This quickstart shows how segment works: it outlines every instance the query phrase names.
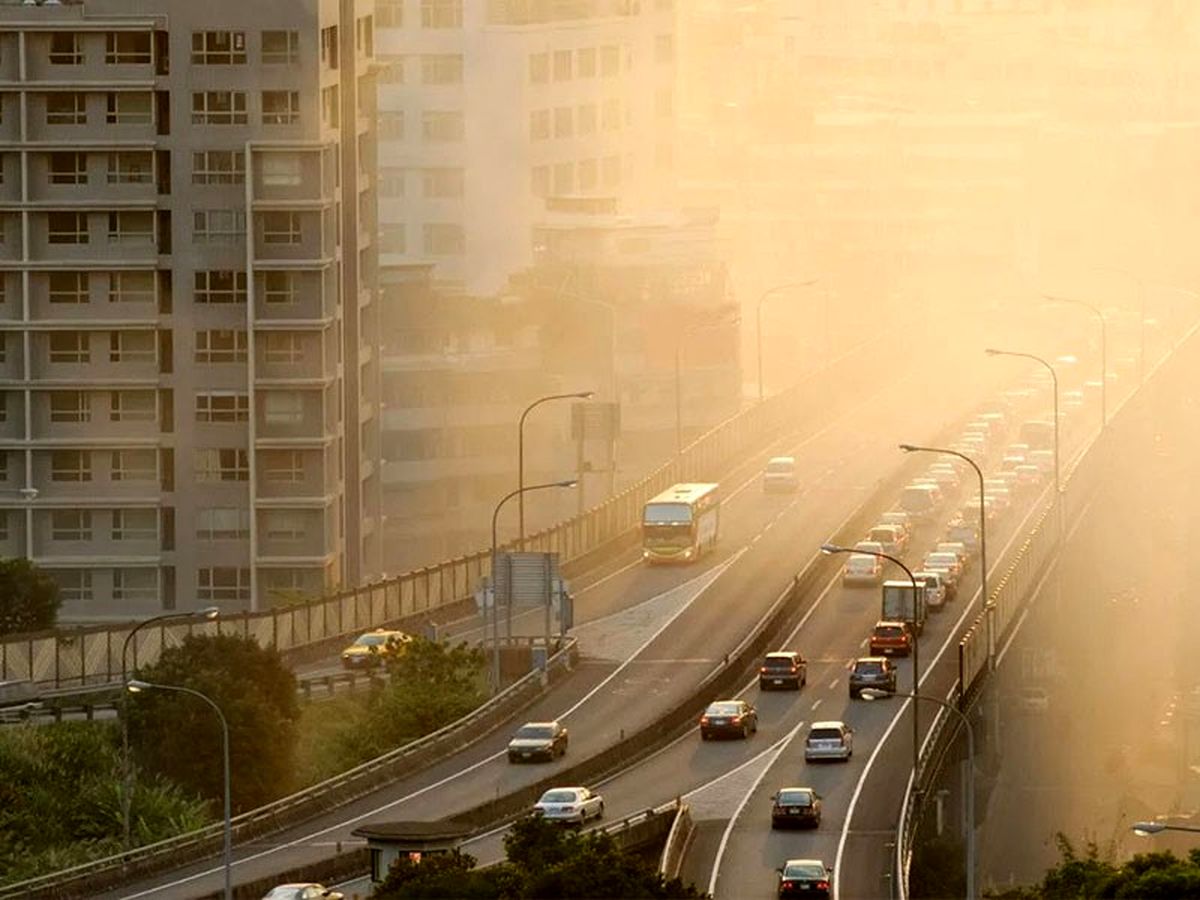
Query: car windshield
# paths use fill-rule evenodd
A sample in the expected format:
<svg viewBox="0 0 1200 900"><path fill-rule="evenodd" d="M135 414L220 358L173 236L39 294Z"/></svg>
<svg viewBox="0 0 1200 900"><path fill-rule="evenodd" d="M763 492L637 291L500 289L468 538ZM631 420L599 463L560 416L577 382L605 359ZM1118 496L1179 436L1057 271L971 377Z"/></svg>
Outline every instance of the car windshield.
<svg viewBox="0 0 1200 900"><path fill-rule="evenodd" d="M812 802L812 795L811 791L805 790L781 790L778 795L777 799L778 805L797 806L809 806Z"/></svg>
<svg viewBox="0 0 1200 900"><path fill-rule="evenodd" d="M791 657L769 657L764 660L764 668L790 669L793 665L793 661Z"/></svg>
<svg viewBox="0 0 1200 900"><path fill-rule="evenodd" d="M709 705L706 711L706 715L711 716L735 716L740 714L741 710L740 704L733 702L717 702Z"/></svg>
<svg viewBox="0 0 1200 900"><path fill-rule="evenodd" d="M359 637L355 642L356 645L369 647L386 645L387 640L387 636L378 634L367 634Z"/></svg>
<svg viewBox="0 0 1200 900"><path fill-rule="evenodd" d="M644 524L652 525L691 523L692 518L692 511L690 505L683 503L650 503L644 507Z"/></svg>
<svg viewBox="0 0 1200 900"><path fill-rule="evenodd" d="M548 739L554 737L554 730L553 726L547 725L523 725L516 733L515 737L525 739Z"/></svg>
<svg viewBox="0 0 1200 900"><path fill-rule="evenodd" d="M789 863L784 867L783 876L788 878L822 879L826 877L826 871L823 865L819 863Z"/></svg>
<svg viewBox="0 0 1200 900"><path fill-rule="evenodd" d="M874 661L861 661L856 664L855 668L856 674L875 675L882 674L883 670L882 663Z"/></svg>
<svg viewBox="0 0 1200 900"><path fill-rule="evenodd" d="M840 741L842 736L840 731L835 728L813 728L809 735L809 740L835 740Z"/></svg>
<svg viewBox="0 0 1200 900"><path fill-rule="evenodd" d="M541 798L541 803L570 803L576 801L576 793L572 790L568 790L561 789L547 791Z"/></svg>
<svg viewBox="0 0 1200 900"><path fill-rule="evenodd" d="M875 629L875 635L878 637L885 637L890 638L901 637L904 629L900 626L888 625L886 626L877 626Z"/></svg>
<svg viewBox="0 0 1200 900"><path fill-rule="evenodd" d="M770 461L766 467L766 471L771 474L791 474L794 469L794 464L789 461Z"/></svg>

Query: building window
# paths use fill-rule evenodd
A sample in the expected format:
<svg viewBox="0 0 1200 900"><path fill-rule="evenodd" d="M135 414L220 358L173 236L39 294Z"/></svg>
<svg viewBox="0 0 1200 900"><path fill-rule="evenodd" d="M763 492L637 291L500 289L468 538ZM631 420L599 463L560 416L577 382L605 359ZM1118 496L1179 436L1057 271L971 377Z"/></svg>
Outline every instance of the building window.
<svg viewBox="0 0 1200 900"><path fill-rule="evenodd" d="M462 226L454 223L426 223L423 228L424 244L424 252L429 255L440 256L462 255L465 250L465 239Z"/></svg>
<svg viewBox="0 0 1200 900"><path fill-rule="evenodd" d="M120 602L143 602L156 600L158 596L157 570L152 568L119 568L113 570L113 585L112 600Z"/></svg>
<svg viewBox="0 0 1200 900"><path fill-rule="evenodd" d="M306 517L304 513L297 510L281 509L270 509L265 511L265 530L267 540L293 542L303 540L306 533Z"/></svg>
<svg viewBox="0 0 1200 900"><path fill-rule="evenodd" d="M249 396L244 393L228 392L196 393L195 417L197 422L208 423L232 423L249 421Z"/></svg>
<svg viewBox="0 0 1200 900"><path fill-rule="evenodd" d="M245 92L237 91L205 91L192 93L192 111L191 118L192 124L213 125L247 124L248 121Z"/></svg>
<svg viewBox="0 0 1200 900"><path fill-rule="evenodd" d="M405 119L403 111L380 111L377 118L378 139L383 140L402 140L405 135Z"/></svg>
<svg viewBox="0 0 1200 900"><path fill-rule="evenodd" d="M571 137L574 131L573 112L573 107L557 107L554 111L554 134L556 138L562 138Z"/></svg>
<svg viewBox="0 0 1200 900"><path fill-rule="evenodd" d="M81 331L56 331L49 334L49 358L51 363L88 363L90 358L89 333Z"/></svg>
<svg viewBox="0 0 1200 900"><path fill-rule="evenodd" d="M51 454L51 480L58 482L92 482L92 473L90 451L74 450L53 450Z"/></svg>
<svg viewBox="0 0 1200 900"><path fill-rule="evenodd" d="M247 450L232 448L203 448L195 451L195 471L196 481L202 483L225 482L242 482L248 480L249 468Z"/></svg>
<svg viewBox="0 0 1200 900"><path fill-rule="evenodd" d="M150 152L128 151L118 151L108 153L107 183L112 184L149 184L152 179L152 160Z"/></svg>
<svg viewBox="0 0 1200 900"><path fill-rule="evenodd" d="M462 168L439 167L423 169L423 193L426 198L458 198L464 195L465 174Z"/></svg>
<svg viewBox="0 0 1200 900"><path fill-rule="evenodd" d="M596 49L593 47L581 48L576 51L576 70L578 78L588 78L596 76Z"/></svg>
<svg viewBox="0 0 1200 900"><path fill-rule="evenodd" d="M269 186L296 187L302 185L302 159L298 153L269 153L262 156L262 185Z"/></svg>
<svg viewBox="0 0 1200 900"><path fill-rule="evenodd" d="M106 103L106 120L107 124L132 125L144 125L151 124L153 120L153 100L150 92L108 92Z"/></svg>
<svg viewBox="0 0 1200 900"><path fill-rule="evenodd" d="M304 399L302 394L298 392L268 392L264 399L264 422L269 425L297 425L302 424L304 417Z"/></svg>
<svg viewBox="0 0 1200 900"><path fill-rule="evenodd" d="M320 34L320 61L331 69L338 69L338 27L334 25L321 29Z"/></svg>
<svg viewBox="0 0 1200 900"><path fill-rule="evenodd" d="M193 32L191 62L198 65L219 65L242 64L246 63L245 40L245 33L238 31L208 31L204 32Z"/></svg>
<svg viewBox="0 0 1200 900"><path fill-rule="evenodd" d="M92 514L90 510L63 509L51 510L51 539L55 541L90 541L92 537Z"/></svg>
<svg viewBox="0 0 1200 900"><path fill-rule="evenodd" d="M600 72L602 77L613 77L619 74L619 61L620 59L619 48L615 46L604 46L600 48Z"/></svg>
<svg viewBox="0 0 1200 900"><path fill-rule="evenodd" d="M553 189L555 194L560 195L571 194L574 190L574 167L571 162L555 164L553 168Z"/></svg>
<svg viewBox="0 0 1200 900"><path fill-rule="evenodd" d="M392 254L405 254L407 250L407 227L402 223L385 223L380 225L379 236L380 252Z"/></svg>
<svg viewBox="0 0 1200 900"><path fill-rule="evenodd" d="M264 360L269 363L288 364L299 363L303 357L303 349L299 335L292 332L272 332L264 333Z"/></svg>
<svg viewBox="0 0 1200 900"><path fill-rule="evenodd" d="M214 567L212 568L200 568L197 572L197 599L201 601L216 602L244 602L250 600L250 568Z"/></svg>
<svg viewBox="0 0 1200 900"><path fill-rule="evenodd" d="M421 0L421 24L423 28L462 28L462 0Z"/></svg>
<svg viewBox="0 0 1200 900"><path fill-rule="evenodd" d="M152 242L154 238L154 215L153 211L128 210L108 212L108 243Z"/></svg>
<svg viewBox="0 0 1200 900"><path fill-rule="evenodd" d="M376 0L375 13L379 28L403 28L403 20L404 0Z"/></svg>
<svg viewBox="0 0 1200 900"><path fill-rule="evenodd" d="M54 573L54 579L58 584L60 598L65 602L87 602L93 600L92 573L88 570L59 570Z"/></svg>
<svg viewBox="0 0 1200 900"><path fill-rule="evenodd" d="M372 14L356 19L356 50L362 55L369 58L373 56L374 20Z"/></svg>
<svg viewBox="0 0 1200 900"><path fill-rule="evenodd" d="M421 56L422 85L454 85L463 83L463 56L459 54L430 54Z"/></svg>
<svg viewBox="0 0 1200 900"><path fill-rule="evenodd" d="M549 79L550 63L550 58L548 53L542 52L529 54L529 73L531 83L538 84L546 83Z"/></svg>
<svg viewBox="0 0 1200 900"><path fill-rule="evenodd" d="M84 423L91 421L90 395L82 391L52 391L50 395L50 421L56 423Z"/></svg>
<svg viewBox="0 0 1200 900"><path fill-rule="evenodd" d="M54 92L46 95L46 124L51 125L78 125L87 123L86 95L79 92Z"/></svg>
<svg viewBox="0 0 1200 900"><path fill-rule="evenodd" d="M555 81L565 81L572 79L572 71L573 55L571 50L560 50L554 52L553 59L553 76Z"/></svg>
<svg viewBox="0 0 1200 900"><path fill-rule="evenodd" d="M158 536L158 511L154 509L115 509L112 514L111 539L117 541L156 540ZM155 574L150 569L150 574Z"/></svg>
<svg viewBox="0 0 1200 900"><path fill-rule="evenodd" d="M216 363L245 362L247 358L247 334L245 330L222 329L198 330L196 336L195 363Z"/></svg>
<svg viewBox="0 0 1200 900"><path fill-rule="evenodd" d="M274 90L272 91L263 91L261 95L262 111L262 121L264 125L284 125L297 124L299 120L299 91L282 91Z"/></svg>
<svg viewBox="0 0 1200 900"><path fill-rule="evenodd" d="M244 183L245 171L245 156L243 152L235 150L209 150L192 152L192 183L198 185L235 185Z"/></svg>
<svg viewBox="0 0 1200 900"><path fill-rule="evenodd" d="M153 303L155 299L155 276L153 272L147 271L124 271L109 273L108 303Z"/></svg>
<svg viewBox="0 0 1200 900"><path fill-rule="evenodd" d="M202 508L197 511L196 526L196 537L200 540L218 540L245 539L249 537L249 510L244 508L217 507L215 508Z"/></svg>
<svg viewBox="0 0 1200 900"><path fill-rule="evenodd" d="M397 198L405 196L405 187L406 169L397 167L380 167L378 173L377 190L381 197Z"/></svg>
<svg viewBox="0 0 1200 900"><path fill-rule="evenodd" d="M244 303L247 298L247 275L244 271L224 270L203 270L194 272L194 287L193 298L195 303L210 304L221 304Z"/></svg>
<svg viewBox="0 0 1200 900"><path fill-rule="evenodd" d="M69 32L52 32L50 36L49 60L52 65L79 65L83 63L84 58L82 46L82 37L79 33Z"/></svg>
<svg viewBox="0 0 1200 900"><path fill-rule="evenodd" d="M424 140L432 142L442 142L461 141L464 137L464 117L462 111L424 110L422 116L422 131Z"/></svg>
<svg viewBox="0 0 1200 900"><path fill-rule="evenodd" d="M293 245L300 244L302 238L300 213L289 211L267 211L262 214L263 240L265 244L288 244Z"/></svg>
<svg viewBox="0 0 1200 900"><path fill-rule="evenodd" d="M262 453L262 468L264 477L267 482L278 483L298 483L304 480L303 452L296 450L267 450Z"/></svg>
<svg viewBox="0 0 1200 900"><path fill-rule="evenodd" d="M87 154L78 152L51 152L49 156L49 183L54 184L60 184L77 185L86 184L88 180L87 165Z"/></svg>
<svg viewBox="0 0 1200 900"><path fill-rule="evenodd" d="M297 279L295 273L275 271L264 272L264 299L267 304L291 304L297 301Z"/></svg>
<svg viewBox="0 0 1200 900"><path fill-rule="evenodd" d="M59 271L49 273L48 280L49 303L80 304L89 302L89 276L87 272L77 271Z"/></svg>
<svg viewBox="0 0 1200 900"><path fill-rule="evenodd" d="M156 393L150 389L145 391L113 391L110 395L110 420L116 422L153 422L157 420Z"/></svg>
<svg viewBox="0 0 1200 900"><path fill-rule="evenodd" d="M597 106L593 103L580 104L576 109L576 122L577 130L579 135L591 135L596 131L597 121Z"/></svg>
<svg viewBox="0 0 1200 900"><path fill-rule="evenodd" d="M339 127L340 115L339 117L340 103L337 85L321 89L322 121L328 128L335 128Z"/></svg>
<svg viewBox="0 0 1200 900"><path fill-rule="evenodd" d="M105 63L112 65L135 65L151 63L151 34L147 32L107 32L106 37L106 44Z"/></svg>
<svg viewBox="0 0 1200 900"><path fill-rule="evenodd" d="M530 113L530 137L531 141L545 140L549 138L551 133L551 114L549 109L540 109L534 110Z"/></svg>
<svg viewBox="0 0 1200 900"><path fill-rule="evenodd" d="M111 452L110 475L112 481L154 481L157 477L157 471L155 450L150 449L124 449Z"/></svg>
<svg viewBox="0 0 1200 900"><path fill-rule="evenodd" d="M293 64L299 62L299 37L297 31L265 30L262 34L262 62L269 65L274 64Z"/></svg>
<svg viewBox="0 0 1200 900"><path fill-rule="evenodd" d="M156 362L156 336L154 331L115 331L110 333L110 362Z"/></svg>
<svg viewBox="0 0 1200 900"><path fill-rule="evenodd" d="M236 243L245 238L245 211L237 209L206 209L193 211L193 243Z"/></svg>
<svg viewBox="0 0 1200 900"><path fill-rule="evenodd" d="M9 392L0 392L0 422L8 422L8 402Z"/></svg>

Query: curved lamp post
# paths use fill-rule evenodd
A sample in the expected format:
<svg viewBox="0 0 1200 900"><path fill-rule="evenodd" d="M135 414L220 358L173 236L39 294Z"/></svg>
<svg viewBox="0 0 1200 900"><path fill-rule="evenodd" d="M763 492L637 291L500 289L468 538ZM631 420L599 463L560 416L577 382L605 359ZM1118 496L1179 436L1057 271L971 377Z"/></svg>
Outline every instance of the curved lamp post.
<svg viewBox="0 0 1200 900"><path fill-rule="evenodd" d="M763 292L758 299L756 306L756 345L758 396L759 403L764 400L763 353L762 348L762 322L761 318L764 301L776 293L791 289L798 289L810 287L818 283L816 279L811 279L805 281L780 284L770 288Z"/></svg>
<svg viewBox="0 0 1200 900"><path fill-rule="evenodd" d="M825 555L842 554L863 554L889 561L900 567L906 574L913 589L913 614L916 615L917 594L919 590L917 580L909 567L897 557L881 552L853 549L830 543L824 543L819 549ZM914 618L912 626L913 694L919 693L920 678L919 643L917 632L917 624ZM918 772L920 745L918 708L914 703L913 712L913 738L912 759L914 786Z"/></svg>
<svg viewBox="0 0 1200 900"><path fill-rule="evenodd" d="M1091 312L1099 320L1101 339L1101 424L1103 428L1107 423L1107 377L1108 373L1107 360L1107 324L1101 309L1087 302L1075 298L1055 295L1043 294L1044 299L1053 302L1075 305Z"/></svg>
<svg viewBox="0 0 1200 900"><path fill-rule="evenodd" d="M1147 290L1147 283L1145 279L1128 270L1111 266L1092 266L1092 272L1108 272L1121 275L1133 281L1138 286L1139 308L1139 364L1138 379L1139 383L1144 382L1145 371L1146 338L1145 331Z"/></svg>
<svg viewBox="0 0 1200 900"><path fill-rule="evenodd" d="M491 566L492 594L492 620L493 624L492 657L493 688L498 690L500 683L499 646L499 624L498 607L499 599L496 588L496 568L498 544L497 526L499 512L507 501L527 492L551 488L574 488L578 482L576 478L521 487L508 493L499 501L494 510L492 520ZM508 631L511 636L511 603L506 614L507 615Z"/></svg>
<svg viewBox="0 0 1200 900"><path fill-rule="evenodd" d="M122 692L120 715L122 726L122 758L123 772L121 801L122 801L123 845L126 852L132 849L132 828L131 811L134 786L134 773L130 753L127 708L127 694ZM127 658L127 650L133 638L139 630L148 625L173 620L199 619L208 620L216 619L220 612L219 607L211 606L196 610L165 614L148 618L134 626L124 640L121 653L121 677L123 682L128 679Z"/></svg>
<svg viewBox="0 0 1200 900"><path fill-rule="evenodd" d="M223 773L224 793L224 900L232 900L233 895L231 885L231 794L230 771L229 734L228 723L220 707L204 693L187 687L152 683L132 679L126 682L126 693L135 693L147 690L159 690L172 691L193 696L207 703L218 716L222 729Z"/></svg>
<svg viewBox="0 0 1200 900"><path fill-rule="evenodd" d="M1060 492L1059 435L1059 395L1057 374L1053 366L1046 360L1040 356L1031 353L990 348L986 348L985 353L991 356L1008 356L1028 359L1036 362L1043 366L1051 375L1053 388L1054 432L1054 462L1056 503Z"/></svg>
<svg viewBox="0 0 1200 900"><path fill-rule="evenodd" d="M976 896L976 875L975 814L975 777L974 770L975 748L973 727L967 716L953 704L934 697L915 693L890 694L876 688L865 688L859 693L864 699L872 700L893 696L905 697L914 700L934 703L956 716L964 726L967 736L967 789L965 793L965 805L966 899L973 900Z"/></svg>
<svg viewBox="0 0 1200 900"><path fill-rule="evenodd" d="M524 488L524 427L527 416L539 405L556 400L567 399L576 399L589 400L594 396L594 392L590 391L552 394L540 397L525 407L519 419L518 461L519 479L518 489L521 493ZM523 494L518 493L519 511L519 536L520 546L524 547L525 529L524 506Z"/></svg>
<svg viewBox="0 0 1200 900"><path fill-rule="evenodd" d="M1141 821L1135 823L1131 826L1131 830L1137 835L1142 837L1149 836L1165 831L1175 831L1196 833L1200 833L1200 826L1173 825L1155 821Z"/></svg>

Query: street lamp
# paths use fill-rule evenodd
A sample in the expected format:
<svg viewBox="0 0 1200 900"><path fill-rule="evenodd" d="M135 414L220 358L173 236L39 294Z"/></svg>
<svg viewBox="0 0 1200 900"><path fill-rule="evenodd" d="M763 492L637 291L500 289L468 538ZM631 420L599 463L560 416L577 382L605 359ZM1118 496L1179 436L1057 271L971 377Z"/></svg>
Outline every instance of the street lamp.
<svg viewBox="0 0 1200 900"><path fill-rule="evenodd" d="M979 512L980 532L981 592L983 607L987 614L989 667L994 667L995 644L994 623L994 606L991 602L987 585L988 572L986 546L986 506L984 476L980 466L969 456L953 449L909 444L903 443L898 446L904 453L924 452L954 456L967 462L974 470L977 476L979 487Z"/></svg>
<svg viewBox="0 0 1200 900"><path fill-rule="evenodd" d="M816 278L806 281L781 284L768 289L759 297L756 307L756 343L758 396L759 402L764 401L764 386L761 317L763 303L772 295L785 290L804 288L817 284Z"/></svg>
<svg viewBox="0 0 1200 900"><path fill-rule="evenodd" d="M122 809L124 850L128 851L132 849L132 832L131 811L134 786L134 774L129 743L128 712L126 695L122 692L120 716L122 724L122 756L123 772ZM210 606L192 611L169 613L145 619L134 626L124 640L121 653L121 677L123 682L128 678L127 659L127 650L133 638L140 629L151 624L172 620L200 619L213 620L220 614L220 607Z"/></svg>
<svg viewBox="0 0 1200 900"><path fill-rule="evenodd" d="M932 696L922 695L918 693L893 694L874 688L865 688L860 691L860 695L863 699L872 700L893 696L905 697L917 701L924 701L936 704L958 717L965 728L967 736L967 788L965 793L966 895L967 900L974 900L976 893L975 798L975 773L974 768L975 748L973 727L968 717L954 705Z"/></svg>
<svg viewBox="0 0 1200 900"><path fill-rule="evenodd" d="M912 635L913 693L919 693L920 677L919 650L916 615L919 590L917 580L909 567L897 557L881 552L848 548L832 543L824 543L819 549L825 555L842 554L863 554L890 561L901 568L907 575L913 589L913 619L911 623ZM919 731L919 718L917 706L913 706L913 745L912 760L914 784L918 771L920 746Z"/></svg>
<svg viewBox="0 0 1200 900"><path fill-rule="evenodd" d="M1130 828L1136 835L1144 837L1157 834L1163 831L1175 831L1195 833L1200 832L1200 826L1172 825L1156 821L1141 821L1136 823Z"/></svg>
<svg viewBox="0 0 1200 900"><path fill-rule="evenodd" d="M223 773L224 791L224 900L232 900L231 873L231 799L229 730L226 718L219 706L204 693L187 687L152 683L132 679L126 682L126 693L136 693L146 690L163 690L181 693L196 697L208 704L218 716L222 729Z"/></svg>
<svg viewBox="0 0 1200 900"><path fill-rule="evenodd" d="M1091 271L1100 272L1108 272L1122 275L1134 281L1138 285L1139 305L1139 365L1138 378L1139 384L1144 381L1145 369L1146 338L1145 333L1147 286L1146 280L1130 271L1116 267L1108 266L1093 266Z"/></svg>
<svg viewBox="0 0 1200 900"><path fill-rule="evenodd" d="M594 396L594 392L590 391L569 393L561 393L542 396L528 405L521 414L519 421L519 443L518 448L519 490L524 489L524 427L526 419L530 412L541 404L556 400L567 399L576 399L589 400ZM523 496L519 493L519 536L520 546L524 546L525 531L524 508Z"/></svg>
<svg viewBox="0 0 1200 900"><path fill-rule="evenodd" d="M497 528L499 512L506 502L512 498L532 491L553 488L573 488L578 484L577 479L570 479L521 487L505 495L495 507L492 519L491 566L492 594L492 619L493 623L492 656L493 689L498 689L500 684L498 594L496 582L498 542ZM506 614L509 635L511 635L511 603Z"/></svg>
<svg viewBox="0 0 1200 900"><path fill-rule="evenodd" d="M1060 491L1059 434L1059 397L1057 375L1055 369L1048 361L1041 357L1031 353L990 348L986 348L985 353L991 356L1008 356L1028 359L1036 362L1043 366L1051 374L1053 389L1054 435L1055 501L1057 504Z"/></svg>
<svg viewBox="0 0 1200 900"><path fill-rule="evenodd" d="M1084 308L1096 316L1100 324L1101 344L1101 399L1102 427L1107 424L1107 377L1108 373L1107 360L1107 325L1104 315L1098 307L1084 301L1075 298L1046 294L1042 294L1043 298L1049 301L1074 305Z"/></svg>

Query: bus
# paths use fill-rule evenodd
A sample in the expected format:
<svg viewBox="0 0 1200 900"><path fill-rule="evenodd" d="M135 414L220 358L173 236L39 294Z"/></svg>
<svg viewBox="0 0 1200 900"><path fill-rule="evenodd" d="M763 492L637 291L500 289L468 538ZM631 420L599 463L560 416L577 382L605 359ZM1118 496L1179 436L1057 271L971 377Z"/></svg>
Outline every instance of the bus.
<svg viewBox="0 0 1200 900"><path fill-rule="evenodd" d="M647 502L643 514L643 558L650 562L691 562L712 548L718 538L720 510L720 502L717 483L684 483L675 485Z"/></svg>

